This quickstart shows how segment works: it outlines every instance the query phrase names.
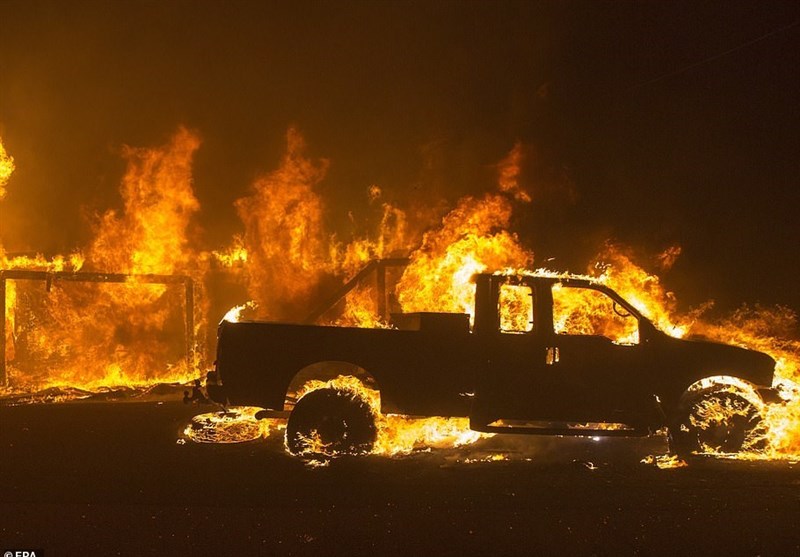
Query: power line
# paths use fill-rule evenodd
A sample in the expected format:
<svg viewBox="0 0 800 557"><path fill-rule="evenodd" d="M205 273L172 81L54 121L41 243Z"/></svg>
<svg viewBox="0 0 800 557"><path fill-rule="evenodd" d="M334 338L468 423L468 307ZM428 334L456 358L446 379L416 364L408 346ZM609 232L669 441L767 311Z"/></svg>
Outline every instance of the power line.
<svg viewBox="0 0 800 557"><path fill-rule="evenodd" d="M674 76L680 74L697 67L719 59L732 53L762 41L766 39L800 25L800 20L797 20L792 23L740 44L725 51L711 56L680 68L660 75L647 81L634 85L631 89L639 88Z"/></svg>

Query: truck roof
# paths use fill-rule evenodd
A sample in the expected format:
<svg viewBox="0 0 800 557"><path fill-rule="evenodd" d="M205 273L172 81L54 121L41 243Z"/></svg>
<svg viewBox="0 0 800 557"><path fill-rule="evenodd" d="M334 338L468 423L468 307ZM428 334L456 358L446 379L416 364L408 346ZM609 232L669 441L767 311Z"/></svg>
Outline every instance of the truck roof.
<svg viewBox="0 0 800 557"><path fill-rule="evenodd" d="M575 285L587 285L595 286L604 285L604 281L587 275L574 274L566 272L551 271L546 269L539 269L534 271L507 269L508 270L497 271L493 273L479 273L474 276L484 275L483 276L523 277L536 279L545 282L563 282Z"/></svg>

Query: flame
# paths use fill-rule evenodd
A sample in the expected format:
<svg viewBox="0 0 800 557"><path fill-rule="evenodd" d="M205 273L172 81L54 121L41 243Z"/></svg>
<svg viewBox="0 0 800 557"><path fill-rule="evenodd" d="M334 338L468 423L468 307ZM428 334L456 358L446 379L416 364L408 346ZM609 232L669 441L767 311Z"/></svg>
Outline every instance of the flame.
<svg viewBox="0 0 800 557"><path fill-rule="evenodd" d="M471 280L474 274L489 270L493 271L509 267L522 268L530 266L533 260L533 254L521 246L517 237L507 231L512 211L511 201L502 194L488 194L482 198L465 197L443 220L440 228L428 232L424 235L421 247L411 255L411 261L397 286L397 297L404 312L422 312L429 311L464 313L474 316L474 299L475 287Z"/></svg>
<svg viewBox="0 0 800 557"><path fill-rule="evenodd" d="M234 307L229 310L223 317L222 321L227 321L232 323L236 323L242 321L242 315L245 311L250 310L255 310L258 304L254 301L251 300L243 304Z"/></svg>
<svg viewBox="0 0 800 557"><path fill-rule="evenodd" d="M250 297L258 303L262 317L273 319L288 319L296 315L298 305L302 307L304 301L311 297L321 280L330 270L326 237L323 228L323 209L321 197L312 189L327 175L328 160L312 161L305 157L306 144L299 132L292 127L287 134L287 149L279 169L258 179L253 185L251 196L236 201L236 207L245 228L242 243L247 252L246 278Z"/></svg>
<svg viewBox="0 0 800 557"><path fill-rule="evenodd" d="M1 139L0 140L0 201L6 196L6 191L5 187L15 169L14 160L6 151L6 150Z"/></svg>
<svg viewBox="0 0 800 557"><path fill-rule="evenodd" d="M658 276L648 273L634 261L631 255L619 246L607 245L594 268L601 270L600 280L614 289L664 331L676 337L695 336L765 352L777 360L775 385L780 391L786 402L766 405L758 404L763 421L759 428L766 443L760 443L756 437L741 453L726 456L744 459L771 459L800 460L800 340L796 339L797 315L787 307L743 307L726 317L714 319L706 317L714 302L709 302L686 314L681 314L676 308L676 296L664 289ZM710 420L718 420L738 411L722 402L717 405L704 408L702 413ZM670 265L679 254L679 248L672 247L657 259ZM728 388L722 383L720 390Z"/></svg>
<svg viewBox="0 0 800 557"><path fill-rule="evenodd" d="M518 142L504 160L499 163L498 168L498 186L500 191L512 195L517 201L530 202L532 199L530 194L521 187L519 180L523 155L523 147L522 143Z"/></svg>
<svg viewBox="0 0 800 557"><path fill-rule="evenodd" d="M311 160L306 154L306 142L296 129L289 128L286 151L278 168L256 180L249 196L239 199L235 204L245 232L235 237L231 247L212 253L224 267L240 268L251 299L258 304L258 317L273 320L295 320L312 309L312 302L319 299L324 285L354 276L369 261L398 254L407 255L414 237L405 212L394 204L384 200L381 188L373 183L366 191L371 206L379 208L380 214L377 230L343 242L325 230L323 200L315 188L326 176L329 163L326 159ZM343 326L386 326L379 317L368 292L357 298L355 294L347 299L337 316L329 316L328 322Z"/></svg>
<svg viewBox="0 0 800 557"><path fill-rule="evenodd" d="M122 214L110 209L101 218L87 257L94 267L104 271L143 274L168 274L187 269L194 256L191 250L187 249L188 241L186 233L193 214L200 209L192 188L192 158L200 143L199 137L181 127L165 148L149 149L125 147L123 153L129 163L121 188L124 207Z"/></svg>
<svg viewBox="0 0 800 557"><path fill-rule="evenodd" d="M640 461L643 464L653 465L661 469L674 469L683 468L689 466L686 462L675 455L649 455Z"/></svg>
<svg viewBox="0 0 800 557"><path fill-rule="evenodd" d="M416 418L400 415L389 414L385 416L385 420L379 424L379 436L374 453L389 456L408 454L415 450L427 448L453 448L471 444L493 435L474 431L469 428L469 418L456 418L436 417Z"/></svg>
<svg viewBox="0 0 800 557"><path fill-rule="evenodd" d="M190 424L184 429L184 435L191 440L198 443L216 443L225 444L245 442L268 438L273 432L285 430L284 420L267 418L257 419L256 414L264 409L257 407L231 407L225 411L201 414L193 417Z"/></svg>
<svg viewBox="0 0 800 557"><path fill-rule="evenodd" d="M599 280L614 290L663 331L679 339L685 335L689 324L687 319L680 317L676 309L676 296L664 288L658 276L647 272L633 261L633 256L619 245L608 243L597 257L592 269L601 271ZM674 248L669 248L659 259L677 256Z"/></svg>
<svg viewBox="0 0 800 557"><path fill-rule="evenodd" d="M797 329L797 316L791 309L779 306L772 308L744 306L725 318L715 322L699 319L692 325L691 332L715 340L767 352L777 361L775 385L785 400L784 403L766 405L762 411L767 446L742 455L741 458L785 459L800 460L800 387L800 342L792 337Z"/></svg>
<svg viewBox="0 0 800 557"><path fill-rule="evenodd" d="M225 267L232 268L246 264L248 260L248 254L247 250L244 246L241 236L236 235L233 240L233 244L226 250L213 251L212 254L219 263Z"/></svg>
<svg viewBox="0 0 800 557"><path fill-rule="evenodd" d="M379 392L364 385L358 378L351 376L339 376L329 381L312 380L303 385L296 395L298 401L308 393L321 388L331 388L343 391L368 403L376 423L378 435L371 454L389 456L404 455L423 448L451 448L473 443L480 439L493 436L469 430L469 418L454 418L436 417L416 418L400 415L380 413L380 396ZM310 443L312 449L321 449L311 438Z"/></svg>
<svg viewBox="0 0 800 557"><path fill-rule="evenodd" d="M462 198L442 220L440 226L425 233L420 247L412 253L410 262L397 286L397 297L403 312L422 312L426 311L468 313L473 320L475 288L470 279L477 273L511 268L522 269L530 268L533 262L533 253L521 245L516 235L508 231L514 207L513 201L527 203L531 202L531 197L519 184L522 145L518 143L498 166L498 188L501 193L490 192L479 198L469 196Z"/></svg>
<svg viewBox="0 0 800 557"><path fill-rule="evenodd" d="M89 389L115 385L144 386L159 382L186 381L196 375L194 364L186 361L182 314L188 306L181 287L143 283L132 278L124 283L92 283L53 280L46 290L42 282L17 280L7 281L7 327L6 360L9 364L9 383L17 389L39 389L57 386L73 386ZM191 162L200 141L195 134L181 128L164 147L148 149L126 147L123 152L129 163L120 190L123 201L123 211L109 210L98 219L95 236L84 256L80 253L66 257L3 258L2 267L58 271L77 271L84 268L105 273L145 274L196 273L197 258L188 245L187 232L192 216L200 208L191 188Z"/></svg>
<svg viewBox="0 0 800 557"><path fill-rule="evenodd" d="M531 330L533 323L533 315L534 311L532 294L529 287L510 285L501 285L498 304L500 312L500 329L505 332L516 332L523 333Z"/></svg>
<svg viewBox="0 0 800 557"><path fill-rule="evenodd" d="M355 215L348 214L355 230L344 240L326 229L326 207L317 187L327 174L329 161L309 158L305 141L296 129L287 130L287 148L279 167L256 180L249 195L234 203L244 228L227 249L199 253L189 240L199 205L192 188L192 160L201 142L196 134L181 127L164 147L123 149L129 167L121 185L122 209L106 211L96 219L93 239L82 249L56 257L8 255L0 245L0 268L64 272L88 271L137 274L186 274L202 285L207 262L213 261L243 278L251 301L226 313L225 319L237 320L247 309L269 319L298 320L326 293L351 279L368 260L409 255L410 263L388 293L399 309L406 312L424 311L474 313L474 287L470 278L477 272L523 273L533 268L533 254L510 229L514 210L521 204L532 203L535 197L522 186L523 144L517 144L497 166L497 187L484 195L465 196L431 226L424 227L373 183L366 189L373 225L363 225ZM187 304L175 287L131 281L121 284L49 283L49 289L33 281L9 280L6 289L6 359L13 384L17 387L139 385L192 378L198 362L185 362L175 350L175 336L182 336L180 316ZM800 458L800 346L795 313L786 308L743 308L724 319L710 317L710 303L689 312L679 312L675 295L667 290L658 275L645 269L628 248L608 243L590 267L589 275L616 291L664 332L677 337L697 335L766 352L777 360L777 386L785 391L787 402L763 407L768 448L749 451L745 458ZM636 343L635 327L607 301L580 289L556 288L554 314L557 332L589 332L601 329L618 343ZM403 454L418 446L475 442L465 419L418 418L380 416L377 454ZM364 283L355 288L324 322L347 326L386 327L370 284ZM527 331L532 319L530 294L525 288L509 286L501 290L501 327L514 333ZM0 140L0 200L16 165ZM655 258L655 268L664 272L681 255L679 246L671 246ZM194 323L201 328L206 309L201 303ZM370 390L360 385L354 392L372 401ZM707 408L712 418L731 408Z"/></svg>
<svg viewBox="0 0 800 557"><path fill-rule="evenodd" d="M332 322L333 325L340 326L350 326L366 328L391 328L390 324L378 315L377 305L374 294L370 288L360 287L350 293L345 300L345 304L340 316Z"/></svg>
<svg viewBox="0 0 800 557"><path fill-rule="evenodd" d="M369 261L397 255L404 256L408 254L413 243L413 236L407 215L403 210L389 202L382 202L380 206L380 217L377 231L362 238L355 238L345 244L337 243L334 238L330 249L331 267L341 274L352 275L359 271ZM372 206L384 195L377 185L373 185L366 190Z"/></svg>
<svg viewBox="0 0 800 557"><path fill-rule="evenodd" d="M606 295L596 290L564 287L560 283L552 287L554 331L558 334L598 335L606 337L619 344L638 344L638 322L633 316L614 306L613 301Z"/></svg>

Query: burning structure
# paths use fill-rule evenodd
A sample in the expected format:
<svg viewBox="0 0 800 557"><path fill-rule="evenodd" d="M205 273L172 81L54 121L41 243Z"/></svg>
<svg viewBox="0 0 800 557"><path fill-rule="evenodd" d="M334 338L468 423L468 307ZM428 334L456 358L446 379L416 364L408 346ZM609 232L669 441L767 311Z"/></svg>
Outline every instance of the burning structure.
<svg viewBox="0 0 800 557"><path fill-rule="evenodd" d="M243 296L226 319L234 322L243 316L274 321L297 321L306 316L319 323L344 327L389 328L392 313L416 314L422 321L430 311L466 315L463 327L479 326L475 305L475 274L500 272L523 277L534 267L534 255L510 229L515 206L536 202L519 178L523 151L519 144L497 166L497 187L484 195L464 197L433 222L383 200L380 188L373 185L366 194L379 215L377 226L367 233L344 240L326 232L323 199L314 187L324 179L329 162L307 158L303 137L293 128L287 133L287 149L278 169L255 180L250 195L235 202L243 231L226 247L215 250L199 248L190 227L200 206L192 190L192 158L200 143L196 134L181 128L165 146L156 149L126 148L128 169L120 189L124 209L106 212L95 219L93 241L70 255L52 257L13 255L0 250L5 306L3 322L5 390L30 391L53 387L96 388L146 386L161 382L184 382L199 376L213 354L212 326L229 308L209 279L216 271L225 274ZM740 311L725 322L705 322L702 309L684 315L677 311L674 295L664 289L657 277L638 266L624 248L609 244L589 268L593 278L620 295L623 314L638 315L669 335L676 337L702 336L768 352L776 362L776 385L790 392L799 372L800 343L780 336L779 324L792 325L794 317L788 310ZM641 331L616 321L607 302L584 292L560 292L552 311L554 333L587 333L610 316L616 344L636 342ZM766 444L751 447L770 457L795 454L800 433L796 402L762 408ZM509 312L499 315L499 324L513 332L526 332L534 312L528 295L500 289ZM706 403L691 419L722 423L724 416L749 414L751 408L724 398ZM369 381L344 389L364 399L361 412L378 412ZM0 197L15 166L4 150L0 152ZM321 391L318 376L296 384L295 405L308 393ZM376 273L359 273L370 261L407 257L407 266L371 267ZM465 439L474 438L465 418L442 422ZM550 362L561 357L555 346L542 356ZM391 454L395 449L378 441L374 450ZM667 265L680 251L671 248L662 259ZM720 383L726 389L739 388L736 382L724 378ZM395 416L395 426L406 423L404 416ZM378 422L376 435L390 427ZM336 375L353 375L344 369Z"/></svg>

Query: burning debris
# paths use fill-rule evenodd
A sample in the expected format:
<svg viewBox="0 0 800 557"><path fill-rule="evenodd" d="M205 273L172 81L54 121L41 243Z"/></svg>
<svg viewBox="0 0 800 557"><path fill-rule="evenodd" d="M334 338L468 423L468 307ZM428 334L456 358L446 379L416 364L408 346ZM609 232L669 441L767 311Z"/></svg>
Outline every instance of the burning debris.
<svg viewBox="0 0 800 557"><path fill-rule="evenodd" d="M688 467L687 463L676 455L650 455L641 460L641 464L653 465L660 469L674 469Z"/></svg>
<svg viewBox="0 0 800 557"><path fill-rule="evenodd" d="M214 443L225 444L246 442L267 438L276 431L281 431L285 429L285 423L281 420L257 418L256 415L265 409L254 407L232 407L223 411L200 414L192 418L191 422L184 430L184 435L189 439L198 443Z"/></svg>

